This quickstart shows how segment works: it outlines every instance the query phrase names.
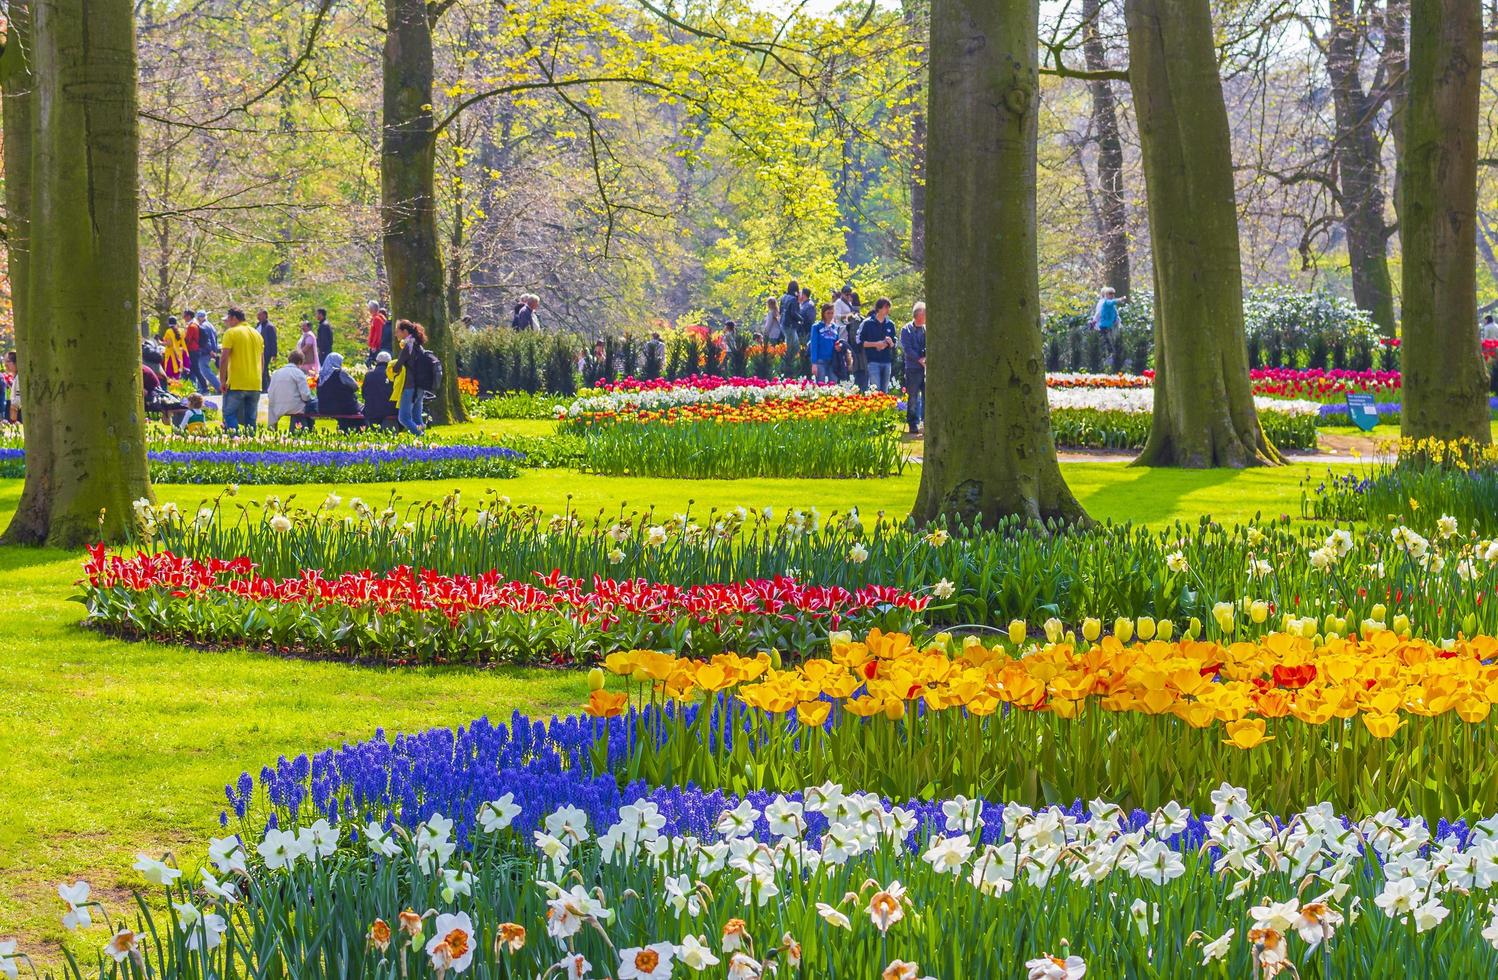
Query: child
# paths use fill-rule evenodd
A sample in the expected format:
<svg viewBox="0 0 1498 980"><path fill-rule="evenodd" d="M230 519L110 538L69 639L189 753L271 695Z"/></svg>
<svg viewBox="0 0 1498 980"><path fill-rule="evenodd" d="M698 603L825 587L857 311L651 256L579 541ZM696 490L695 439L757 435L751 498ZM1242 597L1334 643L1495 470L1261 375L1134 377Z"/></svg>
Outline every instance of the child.
<svg viewBox="0 0 1498 980"><path fill-rule="evenodd" d="M187 410L182 413L178 421L178 427L184 433L190 435L203 435L206 428L206 416L204 410L204 399L202 393L194 392L187 397Z"/></svg>

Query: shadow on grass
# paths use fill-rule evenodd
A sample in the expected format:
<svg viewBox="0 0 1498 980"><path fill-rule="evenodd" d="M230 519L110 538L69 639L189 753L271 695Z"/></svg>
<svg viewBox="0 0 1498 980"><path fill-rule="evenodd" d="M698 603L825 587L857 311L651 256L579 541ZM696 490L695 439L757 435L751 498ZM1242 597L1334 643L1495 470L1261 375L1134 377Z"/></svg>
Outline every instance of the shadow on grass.
<svg viewBox="0 0 1498 980"><path fill-rule="evenodd" d="M1130 466L1120 472L1118 479L1080 494L1081 502L1092 517L1136 524L1166 524L1181 516L1181 502L1189 495L1232 482L1246 471L1233 469L1189 470L1175 468Z"/></svg>

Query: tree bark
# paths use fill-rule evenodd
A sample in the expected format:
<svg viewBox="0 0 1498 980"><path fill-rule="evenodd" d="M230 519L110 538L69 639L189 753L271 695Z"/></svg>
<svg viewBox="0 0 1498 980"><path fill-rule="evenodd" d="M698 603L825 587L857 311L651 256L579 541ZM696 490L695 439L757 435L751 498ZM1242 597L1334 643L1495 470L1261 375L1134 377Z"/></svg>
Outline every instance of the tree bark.
<svg viewBox="0 0 1498 980"><path fill-rule="evenodd" d="M1098 218L1102 233L1102 262L1105 284L1114 288L1121 297L1131 292L1131 273L1124 178L1124 153L1112 83L1106 79L1093 79L1088 85L1092 103L1092 126L1098 150L1097 177L1099 192ZM1107 70L1109 65L1100 27L1101 0L1083 0L1082 15L1084 20L1083 49L1086 68L1092 73Z"/></svg>
<svg viewBox="0 0 1498 980"><path fill-rule="evenodd" d="M910 157L910 199L911 213L910 236L910 262L915 271L924 271L926 255L926 155L927 133L926 108L920 92L922 73L914 71L908 90L911 134ZM919 52L929 52L928 0L903 0L903 17L912 43Z"/></svg>
<svg viewBox="0 0 1498 980"><path fill-rule="evenodd" d="M1478 337L1475 293L1476 181L1480 80L1482 64L1481 10L1472 0L1414 0L1409 11L1410 48L1402 192L1403 300L1403 382L1402 435L1411 438L1472 439L1484 444L1491 442L1486 382Z"/></svg>
<svg viewBox="0 0 1498 980"><path fill-rule="evenodd" d="M100 536L119 539L131 525L133 499L149 495L137 326L139 304L136 73L132 5L126 0L46 0L10 5L12 33L6 51L6 164L18 163L25 189L7 187L9 203L27 231L19 265L12 252L13 285L19 297L17 330L27 461L23 493L5 541L75 547Z"/></svg>
<svg viewBox="0 0 1498 980"><path fill-rule="evenodd" d="M1262 430L1252 399L1245 339L1239 244L1228 119L1218 72L1208 0L1126 0L1132 90L1140 137L1154 263L1156 292L1154 409L1151 434L1137 464L1205 467L1269 465L1283 461Z"/></svg>
<svg viewBox="0 0 1498 980"><path fill-rule="evenodd" d="M926 279L933 333L928 362L926 455L913 517L924 523L942 517L991 526L1009 515L1080 523L1088 519L1060 473L1049 418L1040 322L1035 186L1039 81L1037 60L1038 0L932 0L929 109L928 264Z"/></svg>
<svg viewBox="0 0 1498 980"><path fill-rule="evenodd" d="M383 55L383 116L381 200L383 250L394 316L422 323L428 335L428 346L444 363L444 383L428 405L437 424L468 420L457 389L458 372L448 316L445 283L436 219L433 27L425 0L385 0L386 34Z"/></svg>
<svg viewBox="0 0 1498 980"><path fill-rule="evenodd" d="M1368 311L1383 336L1394 337L1396 324L1393 289L1387 256L1387 243L1390 232L1386 222L1381 151L1377 135L1378 101L1364 90L1360 71L1362 47L1367 35L1367 21L1355 12L1353 0L1330 0L1331 25L1326 40L1326 66L1332 89L1335 125L1334 151L1339 180L1338 197L1347 242L1353 297L1358 306Z"/></svg>

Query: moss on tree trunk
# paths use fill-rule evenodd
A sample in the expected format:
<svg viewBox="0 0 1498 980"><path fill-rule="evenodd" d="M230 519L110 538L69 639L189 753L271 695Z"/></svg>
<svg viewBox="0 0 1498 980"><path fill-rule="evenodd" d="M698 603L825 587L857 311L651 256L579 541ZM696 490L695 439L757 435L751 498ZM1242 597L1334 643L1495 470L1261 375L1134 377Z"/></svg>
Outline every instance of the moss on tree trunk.
<svg viewBox="0 0 1498 980"><path fill-rule="evenodd" d="M138 240L136 74L132 5L126 0L51 0L10 4L11 32L5 52L5 153L8 173L7 204L13 226L23 233L12 244L11 258L27 458L25 488L5 540L73 547L96 538L101 531L109 539L122 536L132 519L131 501L149 494L138 332Z"/></svg>
<svg viewBox="0 0 1498 980"><path fill-rule="evenodd" d="M1219 78L1208 0L1127 0L1125 7L1130 53L1130 76L1141 144L1153 254L1156 300L1155 390L1152 429L1139 464L1198 467L1271 465L1282 460L1263 432L1252 399L1245 340L1239 244L1228 119Z"/></svg>
<svg viewBox="0 0 1498 980"><path fill-rule="evenodd" d="M386 32L383 53L383 128L381 162L381 203L383 250L393 315L421 323L427 331L429 348L440 357L445 371L442 388L428 405L438 423L467 421L457 386L458 371L448 312L443 265L439 249L435 194L435 157L436 137L433 103L434 57L431 15L426 0L385 0Z"/></svg>
<svg viewBox="0 0 1498 980"><path fill-rule="evenodd" d="M1410 12L1409 76L1402 164L1401 240L1403 251L1402 435L1412 438L1470 438L1486 444L1491 439L1487 398L1487 377L1480 352L1475 296L1476 180L1482 26L1479 5L1471 0L1414 0Z"/></svg>
<svg viewBox="0 0 1498 980"><path fill-rule="evenodd" d="M931 19L926 281L931 327L928 362L926 455L913 517L925 523L941 516L991 525L1009 515L1082 522L1087 517L1060 474L1049 418L1040 326L1035 190L1038 95L1037 0L933 0Z"/></svg>

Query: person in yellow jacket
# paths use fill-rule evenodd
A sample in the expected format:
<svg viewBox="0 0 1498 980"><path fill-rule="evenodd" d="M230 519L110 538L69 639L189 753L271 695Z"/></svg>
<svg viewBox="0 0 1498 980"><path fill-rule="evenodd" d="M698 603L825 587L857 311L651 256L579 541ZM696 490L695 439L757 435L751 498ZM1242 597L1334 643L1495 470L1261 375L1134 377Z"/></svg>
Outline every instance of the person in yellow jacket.
<svg viewBox="0 0 1498 980"><path fill-rule="evenodd" d="M171 378L175 379L180 377L186 369L187 347L184 337L175 317L169 317L166 326L162 329L160 340L163 346L163 367Z"/></svg>

